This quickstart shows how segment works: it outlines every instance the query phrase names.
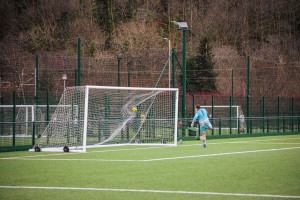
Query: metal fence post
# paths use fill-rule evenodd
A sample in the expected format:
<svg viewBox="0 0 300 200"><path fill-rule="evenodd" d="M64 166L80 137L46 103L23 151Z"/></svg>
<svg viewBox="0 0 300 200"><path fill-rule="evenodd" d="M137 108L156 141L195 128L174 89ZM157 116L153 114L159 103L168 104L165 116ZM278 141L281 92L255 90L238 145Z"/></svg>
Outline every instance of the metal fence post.
<svg viewBox="0 0 300 200"><path fill-rule="evenodd" d="M230 96L230 119L229 123L230 127L230 136L232 133L232 96Z"/></svg>
<svg viewBox="0 0 300 200"><path fill-rule="evenodd" d="M278 97L277 100L277 131L280 132L280 97Z"/></svg>
<svg viewBox="0 0 300 200"><path fill-rule="evenodd" d="M219 118L219 135L221 135L221 126L222 128L221 123L221 118Z"/></svg>
<svg viewBox="0 0 300 200"><path fill-rule="evenodd" d="M264 134L265 132L265 126L264 128L265 124L264 126L265 121L264 116L265 118L265 98L263 95L262 100L262 129Z"/></svg>
<svg viewBox="0 0 300 200"><path fill-rule="evenodd" d="M0 122L4 122L4 110L2 107L0 110ZM1 136L4 131L4 124L0 124L0 134ZM1 93L0 100L0 105L4 105L4 98L2 94Z"/></svg>
<svg viewBox="0 0 300 200"><path fill-rule="evenodd" d="M291 122L292 131L294 131L294 99L292 96L291 101L291 111L292 109L291 113L292 117Z"/></svg>
<svg viewBox="0 0 300 200"><path fill-rule="evenodd" d="M214 120L213 122L214 118L214 96L212 95L211 103L212 101L211 105L212 103L212 125L214 128ZM214 135L214 129L212 129L212 135Z"/></svg>
<svg viewBox="0 0 300 200"><path fill-rule="evenodd" d="M16 142L15 139L16 141L16 93L17 92L13 91L13 120L12 118L13 124L13 144L12 144L15 149Z"/></svg>
<svg viewBox="0 0 300 200"><path fill-rule="evenodd" d="M49 111L50 113L49 108L49 91L47 91L47 101L46 99L47 103L47 107L46 116L47 125L49 122L49 115L50 115Z"/></svg>

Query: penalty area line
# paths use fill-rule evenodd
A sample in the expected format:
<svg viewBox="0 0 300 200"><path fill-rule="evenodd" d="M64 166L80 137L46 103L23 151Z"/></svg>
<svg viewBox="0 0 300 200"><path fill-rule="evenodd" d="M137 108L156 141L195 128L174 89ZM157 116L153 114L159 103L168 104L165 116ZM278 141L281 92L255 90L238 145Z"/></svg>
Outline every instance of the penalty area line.
<svg viewBox="0 0 300 200"><path fill-rule="evenodd" d="M133 189L129 189L101 188L90 188L70 187L53 187L33 186L0 186L0 189L31 189L52 190L68 190L89 191L97 191L126 192L147 193L157 193L176 194L197 195L208 195L229 196L234 196L255 197L261 197L278 198L299 199L300 199L300 196L282 195L262 194L233 193L215 192L207 192L187 191L166 190L153 190Z"/></svg>

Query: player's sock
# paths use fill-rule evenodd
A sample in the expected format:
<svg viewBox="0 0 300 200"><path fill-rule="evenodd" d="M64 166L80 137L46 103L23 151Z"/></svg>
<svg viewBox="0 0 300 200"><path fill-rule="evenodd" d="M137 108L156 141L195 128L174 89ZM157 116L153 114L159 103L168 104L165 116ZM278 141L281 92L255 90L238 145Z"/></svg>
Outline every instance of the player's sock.
<svg viewBox="0 0 300 200"><path fill-rule="evenodd" d="M203 137L203 146L205 149L206 145L206 137Z"/></svg>

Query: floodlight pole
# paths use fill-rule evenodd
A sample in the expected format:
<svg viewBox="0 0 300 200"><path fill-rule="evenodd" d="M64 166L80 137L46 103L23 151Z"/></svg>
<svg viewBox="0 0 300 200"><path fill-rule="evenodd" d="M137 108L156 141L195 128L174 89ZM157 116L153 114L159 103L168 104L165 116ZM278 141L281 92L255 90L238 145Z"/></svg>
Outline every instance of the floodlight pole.
<svg viewBox="0 0 300 200"><path fill-rule="evenodd" d="M175 88L175 50L176 49L172 48L172 88Z"/></svg>
<svg viewBox="0 0 300 200"><path fill-rule="evenodd" d="M64 87L63 87L65 91L66 85L67 76L68 75L64 74L62 75L62 79L64 83Z"/></svg>
<svg viewBox="0 0 300 200"><path fill-rule="evenodd" d="M168 41L168 50L169 58L168 62L169 66L169 71L168 69L169 73L168 71L169 79L169 85L168 83L170 89L171 83L171 57L170 59L171 51L171 40L167 38L165 38L163 39Z"/></svg>
<svg viewBox="0 0 300 200"><path fill-rule="evenodd" d="M34 72L35 76L35 91L34 98L35 98L34 102L33 123L33 129L32 144L34 145L35 143L36 126L35 124L36 118L36 108L38 104L38 68L39 62L38 53L36 53L35 60L35 74Z"/></svg>
<svg viewBox="0 0 300 200"><path fill-rule="evenodd" d="M124 58L123 54L119 54L117 55L118 65L118 75L117 84L120 88L120 61Z"/></svg>
<svg viewBox="0 0 300 200"><path fill-rule="evenodd" d="M77 43L77 50L78 58L77 69L78 67L77 72L77 80L78 78L77 82L77 85L80 86L81 86L81 42L80 38L78 38Z"/></svg>
<svg viewBox="0 0 300 200"><path fill-rule="evenodd" d="M182 116L185 120L186 116L186 30L183 30L183 52L182 56L184 57L182 57L183 63L183 101L182 99L183 103L183 109Z"/></svg>
<svg viewBox="0 0 300 200"><path fill-rule="evenodd" d="M38 105L38 68L39 62L38 53L36 53L35 60L35 104Z"/></svg>
<svg viewBox="0 0 300 200"><path fill-rule="evenodd" d="M183 69L183 89L182 106L182 117L185 121L186 115L186 32L188 29L188 27L187 22L180 22L172 21L178 28L178 29L183 31L183 47L182 51L183 51L182 55Z"/></svg>
<svg viewBox="0 0 300 200"><path fill-rule="evenodd" d="M247 116L246 114L247 118L247 132L250 133L248 132L252 129L248 128L250 127L250 57L248 54L247 59Z"/></svg>

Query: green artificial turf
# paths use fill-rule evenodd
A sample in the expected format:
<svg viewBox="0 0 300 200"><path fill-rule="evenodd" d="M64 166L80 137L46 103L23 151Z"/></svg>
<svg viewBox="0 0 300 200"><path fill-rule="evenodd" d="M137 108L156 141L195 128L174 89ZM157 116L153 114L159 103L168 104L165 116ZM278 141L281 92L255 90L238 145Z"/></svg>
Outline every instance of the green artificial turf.
<svg viewBox="0 0 300 200"><path fill-rule="evenodd" d="M243 138L208 140L206 149L202 147L200 141L185 141L176 147L127 146L89 149L87 153L65 153L31 152L24 151L16 152L0 153L0 200L31 199L70 199L75 200L90 199L128 199L132 200L139 199L229 199L292 199L300 196L300 135L291 135L289 136L274 136L254 138Z"/></svg>

